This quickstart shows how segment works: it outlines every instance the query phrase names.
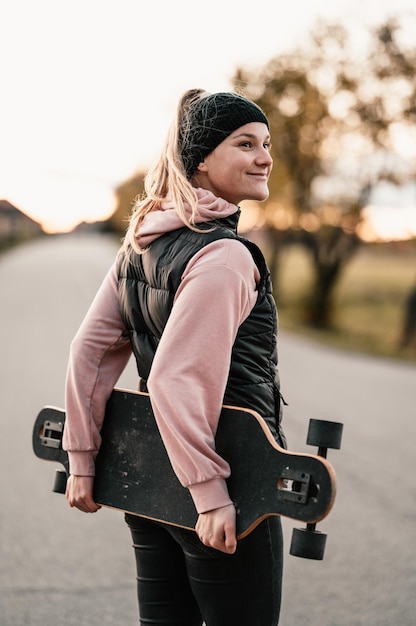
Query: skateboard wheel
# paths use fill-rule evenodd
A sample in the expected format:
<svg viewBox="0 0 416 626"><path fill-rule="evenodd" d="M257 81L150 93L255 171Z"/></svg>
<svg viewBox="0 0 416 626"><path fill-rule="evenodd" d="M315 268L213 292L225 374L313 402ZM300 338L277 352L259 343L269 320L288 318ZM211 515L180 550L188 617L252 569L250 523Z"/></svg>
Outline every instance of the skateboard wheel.
<svg viewBox="0 0 416 626"><path fill-rule="evenodd" d="M324 556L327 535L318 531L305 528L293 528L292 539L290 549L290 555L315 560L323 560Z"/></svg>
<svg viewBox="0 0 416 626"><path fill-rule="evenodd" d="M323 448L340 449L343 429L343 424L338 422L334 422L322 420L311 419L309 423L309 427L307 439L307 444Z"/></svg>
<svg viewBox="0 0 416 626"><path fill-rule="evenodd" d="M65 494L67 481L67 474L65 470L56 470L54 483L53 488L53 492L58 493Z"/></svg>

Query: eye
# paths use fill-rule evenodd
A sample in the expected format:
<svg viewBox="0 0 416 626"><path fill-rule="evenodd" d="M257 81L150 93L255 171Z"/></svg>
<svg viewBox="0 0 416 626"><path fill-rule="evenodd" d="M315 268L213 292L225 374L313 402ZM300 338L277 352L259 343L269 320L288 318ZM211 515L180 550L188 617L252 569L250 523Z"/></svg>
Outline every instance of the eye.
<svg viewBox="0 0 416 626"><path fill-rule="evenodd" d="M263 145L264 148L270 152L272 146L271 142L265 142Z"/></svg>
<svg viewBox="0 0 416 626"><path fill-rule="evenodd" d="M252 147L252 142L248 140L247 140L240 142L240 144L241 147L250 148Z"/></svg>

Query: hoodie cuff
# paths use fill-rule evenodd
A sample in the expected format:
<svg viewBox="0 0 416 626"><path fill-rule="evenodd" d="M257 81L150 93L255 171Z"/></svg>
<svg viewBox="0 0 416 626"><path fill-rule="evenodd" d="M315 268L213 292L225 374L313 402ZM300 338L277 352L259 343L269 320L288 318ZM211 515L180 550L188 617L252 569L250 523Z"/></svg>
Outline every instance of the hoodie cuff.
<svg viewBox="0 0 416 626"><path fill-rule="evenodd" d="M82 452L68 451L69 465L71 475L84 476L95 476L95 459L98 453L89 451Z"/></svg>
<svg viewBox="0 0 416 626"><path fill-rule="evenodd" d="M217 477L207 481L191 485L188 487L194 502L196 509L198 513L203 513L232 504L225 479Z"/></svg>

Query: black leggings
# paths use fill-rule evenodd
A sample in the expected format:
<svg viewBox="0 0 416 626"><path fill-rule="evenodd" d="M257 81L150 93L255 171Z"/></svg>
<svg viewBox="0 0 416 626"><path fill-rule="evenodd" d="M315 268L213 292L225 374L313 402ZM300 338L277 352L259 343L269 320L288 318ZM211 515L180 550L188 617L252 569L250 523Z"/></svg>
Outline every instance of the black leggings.
<svg viewBox="0 0 416 626"><path fill-rule="evenodd" d="M283 544L280 518L274 517L266 519L245 538L239 541L236 552L231 556L203 545L195 533L127 514L126 519L132 535L137 567L137 583L140 618L140 625L175 626L201 626L204 621L207 626L276 626L279 620L282 578Z"/></svg>

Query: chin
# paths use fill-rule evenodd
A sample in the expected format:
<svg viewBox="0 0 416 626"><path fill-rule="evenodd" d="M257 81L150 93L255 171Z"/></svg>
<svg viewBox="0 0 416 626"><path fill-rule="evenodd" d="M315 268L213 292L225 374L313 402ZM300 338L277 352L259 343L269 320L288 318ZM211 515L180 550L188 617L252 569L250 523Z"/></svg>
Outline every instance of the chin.
<svg viewBox="0 0 416 626"><path fill-rule="evenodd" d="M260 202L267 200L269 196L269 192L268 190L263 193L253 194L252 197L248 198L247 199Z"/></svg>
<svg viewBox="0 0 416 626"><path fill-rule="evenodd" d="M256 201L261 201L259 202L266 200L269 196L269 189L267 185L266 184L262 187L257 187L257 189L252 190L252 194L251 194L250 198L246 198L248 199Z"/></svg>

